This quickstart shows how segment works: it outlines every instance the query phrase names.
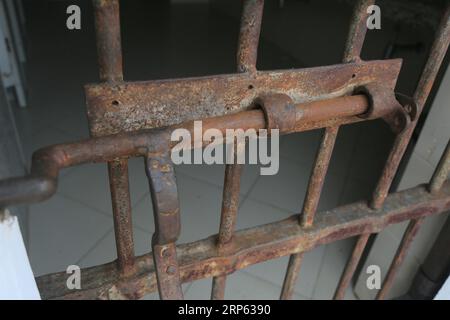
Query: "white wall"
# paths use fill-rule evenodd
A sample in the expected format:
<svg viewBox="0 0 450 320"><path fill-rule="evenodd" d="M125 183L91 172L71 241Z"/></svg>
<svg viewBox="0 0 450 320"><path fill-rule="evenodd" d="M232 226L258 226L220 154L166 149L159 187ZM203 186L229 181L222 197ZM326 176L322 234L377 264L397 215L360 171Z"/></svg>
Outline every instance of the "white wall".
<svg viewBox="0 0 450 320"><path fill-rule="evenodd" d="M9 299L40 299L40 297L29 262L23 241L17 217L11 215L7 212L0 212L0 294L0 300Z"/></svg>

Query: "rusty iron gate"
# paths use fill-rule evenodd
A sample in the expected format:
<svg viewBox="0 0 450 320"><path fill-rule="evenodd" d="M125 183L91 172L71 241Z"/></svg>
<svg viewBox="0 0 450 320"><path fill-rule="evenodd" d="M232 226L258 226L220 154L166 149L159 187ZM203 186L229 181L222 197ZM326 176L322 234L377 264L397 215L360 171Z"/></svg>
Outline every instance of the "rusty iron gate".
<svg viewBox="0 0 450 320"><path fill-rule="evenodd" d="M88 299L134 299L157 290L161 299L183 299L181 283L213 277L211 299L223 299L227 275L254 264L288 255L290 258L280 298L290 299L301 265L303 253L319 245L354 236L358 239L333 297L340 300L349 285L370 235L379 232L391 224L410 221L377 298L385 298L414 237L426 217L450 210L450 143L445 151L430 183L404 191L387 194L448 48L450 39L450 5L445 9L423 72L413 96L408 97L394 91L402 63L402 59L362 61L360 55L366 32L367 8L374 0L359 0L355 6L342 63L337 65L294 70L256 71L256 60L264 0L244 0L237 56L237 74L138 82L123 81L118 0L94 0L97 41L101 83L87 85L85 89L91 138L83 141L50 146L34 152L30 176L0 180L0 207L43 201L56 193L58 172L63 168L90 162L108 162L118 260L110 263L83 269L83 289L73 291L66 288L66 272L44 275L36 279L43 298ZM169 153L174 144L169 140L173 128L193 129L193 120L203 119L203 128L234 129L279 129L282 134L325 128L310 179L302 212L284 220L239 231L234 231L238 207L241 164L227 165L219 233L206 239L176 246L181 227L176 180ZM387 122L396 137L371 199L316 213L320 196L339 128L343 125L380 118ZM153 202L155 226L151 252L138 257L134 256L127 160L131 157L143 157ZM193 144L202 146L202 140Z"/></svg>

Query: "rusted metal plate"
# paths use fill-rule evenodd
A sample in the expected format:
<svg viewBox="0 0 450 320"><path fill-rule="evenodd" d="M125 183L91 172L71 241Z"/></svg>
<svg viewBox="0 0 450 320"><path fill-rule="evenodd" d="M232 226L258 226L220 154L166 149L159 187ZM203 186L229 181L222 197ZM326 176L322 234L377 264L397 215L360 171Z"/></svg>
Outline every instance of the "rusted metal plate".
<svg viewBox="0 0 450 320"><path fill-rule="evenodd" d="M432 194L428 192L426 187L422 186L389 195L386 200L385 205L380 211L371 210L364 201L318 213L313 226L305 230L299 224L297 215L284 220L235 232L232 249L222 256L218 253L215 236L195 242L179 245L177 249L181 281L186 282L229 273L257 263L295 253L307 251L318 245L329 243L360 234L376 233L391 224L444 212L450 209L450 181L447 181L439 192ZM66 288L67 273L63 272L37 277L37 283L43 298L92 299L117 297L136 298L156 290L156 277L152 255L150 253L136 258L137 271L134 277L128 278L126 283L120 280L116 265L111 263L82 270L83 280L83 289L75 291Z"/></svg>
<svg viewBox="0 0 450 320"><path fill-rule="evenodd" d="M59 171L64 168L90 162L106 162L122 157L128 157L147 156L148 152L156 153L165 152L178 142L170 141L171 132L176 128L183 127L193 133L193 121L161 129L149 129L88 139L78 142L49 146L34 152L31 170L31 174L25 177L18 177L0 180L0 207L25 203L31 203L45 200L56 192ZM291 110L291 117L296 119L295 131L299 132L325 126L356 122L363 119L358 116L367 110L367 100L362 96L353 96L313 102L296 104ZM250 110L220 117L203 119L203 129L215 128L224 132L228 129L244 129L248 128L259 129L266 128L263 111L259 110ZM194 137L192 146L210 144L200 137L190 136ZM122 177L125 168L116 167L117 177ZM123 207L129 201L122 200L117 207ZM123 195L124 188L116 191ZM119 178L124 181L128 178Z"/></svg>
<svg viewBox="0 0 450 320"><path fill-rule="evenodd" d="M252 75L248 73L169 80L162 80L139 82L89 84L85 88L87 103L87 112L92 136L101 136L126 131L132 131L147 128L161 127L180 123L191 120L223 115L247 109L253 106L253 102L259 95L271 93L285 93L296 103L327 99L351 93L354 88L373 82L381 83L387 88L394 89L401 66L401 59L352 63L321 67L294 70L272 71L261 71Z"/></svg>

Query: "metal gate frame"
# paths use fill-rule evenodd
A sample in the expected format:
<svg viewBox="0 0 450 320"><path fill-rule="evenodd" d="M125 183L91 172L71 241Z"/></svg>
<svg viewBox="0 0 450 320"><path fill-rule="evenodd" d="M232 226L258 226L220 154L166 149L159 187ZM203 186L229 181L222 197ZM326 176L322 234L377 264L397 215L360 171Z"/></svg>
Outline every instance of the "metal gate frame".
<svg viewBox="0 0 450 320"><path fill-rule="evenodd" d="M101 83L87 85L85 89L91 138L83 141L50 146L34 152L30 176L0 180L0 207L43 201L55 194L59 170L89 162L108 162L118 261L83 269L83 289L74 291L67 289L65 271L36 278L42 297L49 299L135 299L158 289L161 299L183 299L182 283L213 276L212 299L223 299L227 275L256 263L290 255L280 299L290 299L300 270L303 253L319 245L355 236L358 240L337 287L334 298L342 299L371 234L378 233L391 224L411 220L376 299L385 299L414 237L427 216L450 210L450 142L429 184L404 191L388 194L391 184L432 87L450 42L450 6L446 7L425 67L412 98L394 92L402 60L362 61L360 55L366 32L367 8L375 0L359 0L354 9L342 64L296 70L256 71L257 52L263 9L263 0L245 0L241 19L236 74L180 79L138 82L123 81L118 0L94 0L97 41ZM191 243L176 245L181 225L175 174L169 155L174 143L169 140L173 129L181 127L193 131L193 120L203 120L203 128L232 129L279 129L282 134L325 128L310 179L302 212L284 220L235 232L239 198L241 165L235 164L226 167L219 234ZM397 135L371 199L316 213L320 196L339 128L343 125L382 118ZM131 157L144 157L153 204L156 230L152 240L152 252L135 258L132 231L127 161ZM194 146L203 146L203 141L194 141Z"/></svg>

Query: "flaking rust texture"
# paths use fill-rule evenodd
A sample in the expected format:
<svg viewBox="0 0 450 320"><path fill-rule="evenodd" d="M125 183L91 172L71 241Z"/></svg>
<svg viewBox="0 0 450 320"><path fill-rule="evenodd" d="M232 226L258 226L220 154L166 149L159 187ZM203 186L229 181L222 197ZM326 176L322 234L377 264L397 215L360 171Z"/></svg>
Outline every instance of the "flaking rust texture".
<svg viewBox="0 0 450 320"><path fill-rule="evenodd" d="M252 108L256 98L261 94L280 93L286 94L296 103L327 99L351 93L354 88L373 82L381 83L393 91L401 66L401 60L386 60L354 63L296 70L270 71L257 72L254 76L248 73L207 77L139 82L111 83L90 84L85 87L90 128L92 136L101 136L120 132L159 127L177 124L190 120L224 115Z"/></svg>
<svg viewBox="0 0 450 320"><path fill-rule="evenodd" d="M298 214L284 220L243 230L237 231L233 239L233 245L225 254L218 251L215 236L194 242L178 245L177 250L181 282L190 282L196 280L225 274L242 269L254 264L295 253L307 251L319 245L326 244L360 234L377 233L389 225L413 219L418 219L442 212L450 209L450 181L447 181L438 193L430 195L425 185L389 195L381 212L369 209L365 200L316 214L314 226L305 230L298 223ZM113 287L115 292L120 291L127 299L136 298L157 290L156 275L152 252L136 258L136 274L124 281L120 278L116 265L112 263L83 269L84 281L83 290L71 291L65 286L67 274L63 272L36 278L43 298L50 299L60 298L71 299L90 299L107 298L109 290Z"/></svg>

